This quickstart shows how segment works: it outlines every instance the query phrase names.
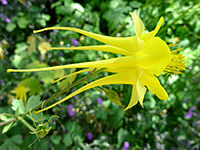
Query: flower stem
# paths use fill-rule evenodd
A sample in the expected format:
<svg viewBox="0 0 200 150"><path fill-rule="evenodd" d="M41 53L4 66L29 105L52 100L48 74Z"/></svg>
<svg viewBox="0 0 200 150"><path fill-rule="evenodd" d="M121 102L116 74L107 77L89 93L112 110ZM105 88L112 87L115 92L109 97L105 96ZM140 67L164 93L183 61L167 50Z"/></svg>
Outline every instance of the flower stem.
<svg viewBox="0 0 200 150"><path fill-rule="evenodd" d="M21 117L17 117L20 118L17 120L20 120L25 126L29 128L32 132L36 130L35 128L34 128L27 122Z"/></svg>

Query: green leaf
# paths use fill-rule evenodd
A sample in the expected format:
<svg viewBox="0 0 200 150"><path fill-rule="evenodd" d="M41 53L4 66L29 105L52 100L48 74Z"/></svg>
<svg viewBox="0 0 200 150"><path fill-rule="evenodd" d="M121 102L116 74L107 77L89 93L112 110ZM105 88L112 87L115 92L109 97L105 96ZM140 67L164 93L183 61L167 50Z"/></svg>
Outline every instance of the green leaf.
<svg viewBox="0 0 200 150"><path fill-rule="evenodd" d="M65 127L69 133L71 133L72 136L81 136L82 134L82 128L81 127L78 123L74 122L66 122L65 125Z"/></svg>
<svg viewBox="0 0 200 150"><path fill-rule="evenodd" d="M17 21L18 26L22 29L28 28L27 27L29 23L27 19L28 18L22 17L20 17Z"/></svg>
<svg viewBox="0 0 200 150"><path fill-rule="evenodd" d="M51 15L46 14L42 14L42 16L41 17L47 21L49 21L51 17L49 16Z"/></svg>
<svg viewBox="0 0 200 150"><path fill-rule="evenodd" d="M14 118L13 114L3 113L1 113L0 116L0 120L4 121L8 121L14 119Z"/></svg>
<svg viewBox="0 0 200 150"><path fill-rule="evenodd" d="M128 134L128 131L122 128L121 127L118 131L117 135L118 143L119 148L120 146L125 139L125 138Z"/></svg>
<svg viewBox="0 0 200 150"><path fill-rule="evenodd" d="M2 131L2 134L6 133L7 131L11 129L14 125L14 122L12 122L10 123L5 126L4 127Z"/></svg>
<svg viewBox="0 0 200 150"><path fill-rule="evenodd" d="M16 135L8 139L6 139L6 140L0 147L1 150L20 150L22 149L18 146L23 142L22 137L21 135Z"/></svg>
<svg viewBox="0 0 200 150"><path fill-rule="evenodd" d="M112 102L120 106L122 106L120 99L118 95L115 91L105 88L101 88L105 93L107 98Z"/></svg>
<svg viewBox="0 0 200 150"><path fill-rule="evenodd" d="M78 3L74 3L71 5L71 9L72 8L75 10L77 10L81 12L84 12L84 10L83 6Z"/></svg>
<svg viewBox="0 0 200 150"><path fill-rule="evenodd" d="M65 72L64 69L58 69L60 70L55 70L54 73L54 78L56 79L61 77L64 76Z"/></svg>
<svg viewBox="0 0 200 150"><path fill-rule="evenodd" d="M43 27L46 26L46 20L44 19L39 18L35 21L38 23Z"/></svg>
<svg viewBox="0 0 200 150"><path fill-rule="evenodd" d="M13 99L12 104L12 108L15 112L18 108L19 114L21 114L25 113L25 107L23 101L17 99Z"/></svg>
<svg viewBox="0 0 200 150"><path fill-rule="evenodd" d="M60 143L61 139L61 136L53 134L53 135L50 136L50 140L55 144L56 144L56 145Z"/></svg>
<svg viewBox="0 0 200 150"><path fill-rule="evenodd" d="M20 68L20 65L22 64L20 64L22 60L22 57L18 55L14 55L14 59L12 59L12 63L16 68Z"/></svg>
<svg viewBox="0 0 200 150"><path fill-rule="evenodd" d="M70 134L65 134L63 140L63 142L65 145L67 147L71 146L73 142L71 137Z"/></svg>
<svg viewBox="0 0 200 150"><path fill-rule="evenodd" d="M132 1L132 3L131 1L129 5L133 8L138 8L143 5L141 4L143 3L136 1Z"/></svg>
<svg viewBox="0 0 200 150"><path fill-rule="evenodd" d="M29 95L32 95L42 92L42 87L41 89L42 85L41 86L40 81L37 79L32 77L28 78L27 78L19 83L18 85L20 86L24 86L29 88L30 90Z"/></svg>
<svg viewBox="0 0 200 150"><path fill-rule="evenodd" d="M46 83L50 83L54 80L54 76L53 71L45 71L43 72L37 72L36 75L40 78ZM50 67L45 63L40 63L40 62L36 60L36 61L33 62L27 65L26 68L32 69L35 68L39 68Z"/></svg>
<svg viewBox="0 0 200 150"><path fill-rule="evenodd" d="M54 75L52 71L45 71L41 72L38 72L37 74L39 78L41 78L43 82L49 84L47 83L52 83L54 80Z"/></svg>
<svg viewBox="0 0 200 150"><path fill-rule="evenodd" d="M70 7L63 6L60 6L56 7L55 11L56 9L56 14L63 15L69 14L73 12L73 9Z"/></svg>
<svg viewBox="0 0 200 150"><path fill-rule="evenodd" d="M96 110L94 116L95 114L95 118L105 120L107 120L108 114L108 113L104 108L100 107L97 109L97 112Z"/></svg>
<svg viewBox="0 0 200 150"><path fill-rule="evenodd" d="M27 43L23 42L19 43L16 44L16 49L14 51L15 53L20 55L22 52L26 51L28 47Z"/></svg>
<svg viewBox="0 0 200 150"><path fill-rule="evenodd" d="M38 95L34 95L30 97L27 102L26 111L27 112L31 110L31 107L33 109L35 107L41 104L42 102L40 100L40 96Z"/></svg>
<svg viewBox="0 0 200 150"><path fill-rule="evenodd" d="M11 32L16 28L16 24L12 23L8 23L6 26L6 30L10 32Z"/></svg>
<svg viewBox="0 0 200 150"><path fill-rule="evenodd" d="M71 84L72 84L72 83L76 78L77 75L72 75L74 76L71 76L67 78L62 81L61 82L59 86L59 87L61 90L65 88Z"/></svg>
<svg viewBox="0 0 200 150"><path fill-rule="evenodd" d="M111 113L112 113L109 117L108 115L109 120L108 121L109 125L113 127L114 128L120 128L118 127L122 126L123 122L123 117L124 119L125 112L122 108L117 105L112 105L111 109Z"/></svg>

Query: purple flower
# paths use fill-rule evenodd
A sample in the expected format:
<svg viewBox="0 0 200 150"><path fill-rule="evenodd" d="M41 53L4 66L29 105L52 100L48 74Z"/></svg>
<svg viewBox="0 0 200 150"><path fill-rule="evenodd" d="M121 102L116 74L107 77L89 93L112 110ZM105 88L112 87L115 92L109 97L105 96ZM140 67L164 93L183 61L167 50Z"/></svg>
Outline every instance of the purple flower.
<svg viewBox="0 0 200 150"><path fill-rule="evenodd" d="M129 146L129 142L124 142L124 147L123 145L122 150L128 150Z"/></svg>
<svg viewBox="0 0 200 150"><path fill-rule="evenodd" d="M119 37L120 37L120 33L117 33L116 36Z"/></svg>
<svg viewBox="0 0 200 150"><path fill-rule="evenodd" d="M73 109L73 104L70 104L68 107L67 111L69 116L72 117L74 116L75 112Z"/></svg>
<svg viewBox="0 0 200 150"><path fill-rule="evenodd" d="M2 14L0 14L0 18L1 18L7 22L8 24L10 21L10 19L6 16Z"/></svg>
<svg viewBox="0 0 200 150"><path fill-rule="evenodd" d="M193 110L196 108L192 107L191 107L187 113L185 114L185 118L186 118L190 119L193 115Z"/></svg>
<svg viewBox="0 0 200 150"><path fill-rule="evenodd" d="M0 80L0 83L3 87L5 84L6 83L2 80Z"/></svg>
<svg viewBox="0 0 200 150"><path fill-rule="evenodd" d="M5 0L1 0L1 2L3 5L7 5L9 3Z"/></svg>
<svg viewBox="0 0 200 150"><path fill-rule="evenodd" d="M59 30L54 29L53 32L53 34L57 34L55 33Z"/></svg>
<svg viewBox="0 0 200 150"><path fill-rule="evenodd" d="M5 21L8 23L10 22L10 19L6 17Z"/></svg>
<svg viewBox="0 0 200 150"><path fill-rule="evenodd" d="M183 101L186 103L188 103L189 99L190 98L188 98Z"/></svg>
<svg viewBox="0 0 200 150"><path fill-rule="evenodd" d="M102 98L98 98L97 101L100 106L102 106L103 101Z"/></svg>
<svg viewBox="0 0 200 150"><path fill-rule="evenodd" d="M88 139L88 140L92 140L93 138L93 134L90 132L89 131L87 135Z"/></svg>
<svg viewBox="0 0 200 150"><path fill-rule="evenodd" d="M76 39L72 38L71 37L72 44L75 46L77 46L79 43Z"/></svg>
<svg viewBox="0 0 200 150"><path fill-rule="evenodd" d="M62 58L63 54L60 50L59 55L60 56L61 56Z"/></svg>
<svg viewBox="0 0 200 150"><path fill-rule="evenodd" d="M195 108L196 107L191 107L189 110L189 111L193 111Z"/></svg>

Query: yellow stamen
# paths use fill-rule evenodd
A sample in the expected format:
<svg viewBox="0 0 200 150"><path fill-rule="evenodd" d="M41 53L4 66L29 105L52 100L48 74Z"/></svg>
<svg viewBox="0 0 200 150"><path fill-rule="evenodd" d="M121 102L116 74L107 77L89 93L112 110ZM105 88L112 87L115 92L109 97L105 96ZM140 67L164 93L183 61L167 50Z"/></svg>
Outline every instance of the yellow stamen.
<svg viewBox="0 0 200 150"><path fill-rule="evenodd" d="M181 47L180 47L176 50L171 51L171 60L167 67L165 68L164 73L167 73L165 74L170 75L174 73L175 75L175 76L179 74L182 74L181 71L185 70L185 66L186 62L184 62L185 60L185 56L182 54L178 54L177 52L181 50ZM176 46L176 44L171 44L167 46L172 46L172 45Z"/></svg>
<svg viewBox="0 0 200 150"><path fill-rule="evenodd" d="M169 44L168 47L178 46L177 45L179 44Z"/></svg>

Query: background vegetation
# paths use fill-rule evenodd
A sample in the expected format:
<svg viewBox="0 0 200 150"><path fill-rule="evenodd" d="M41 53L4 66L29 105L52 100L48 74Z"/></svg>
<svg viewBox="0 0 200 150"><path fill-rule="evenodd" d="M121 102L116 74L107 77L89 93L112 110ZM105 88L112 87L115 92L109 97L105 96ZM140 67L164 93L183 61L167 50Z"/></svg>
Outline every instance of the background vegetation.
<svg viewBox="0 0 200 150"><path fill-rule="evenodd" d="M27 95L27 107L32 108L62 89L87 75L87 73L72 77L55 84L51 84L55 79L75 70L69 70L53 71L37 73L7 73L6 70L10 68L30 68L60 65L88 61L105 59L117 56L114 54L95 51L46 51L42 48L46 45L50 45L56 47L90 45L100 44L98 42L82 35L68 31L50 31L37 34L32 33L33 30L46 27L57 26L75 27L96 33L113 36L119 36L123 37L135 35L131 18L128 12L137 12L144 23L147 31L153 30L162 15L165 19L164 23L157 36L172 43L178 43L182 48L182 52L187 58L187 67L183 75L168 77L164 74L159 78L162 84L169 94L169 99L163 102L147 91L144 102L144 109L138 104L134 107L126 112L119 106L110 102L106 96L93 89L82 93L54 108L44 113L43 118L44 123L51 115L58 114L60 118L54 118L49 124L52 128L46 136L28 148L28 146L36 139L36 135L29 134L30 130L20 121L10 123L0 127L0 150L7 150L34 149L53 150L72 149L76 150L81 149L114 149L122 149L126 150L131 149L141 150L155 149L162 150L167 149L172 150L185 149L200 150L200 65L200 6L197 0L153 0L102 0L98 1L94 0L31 0L25 1L24 5L16 0L0 0L0 57L4 57L0 62L0 118L2 122L11 120L14 117L2 113L14 114L15 117L27 111L29 108L22 108L21 104L16 98L16 87L20 86L25 87L25 95ZM131 87L122 85L113 86L109 85L104 87L114 90L118 93L123 104L127 105L130 95ZM51 103L59 100L83 85L78 85L55 99ZM33 122L28 114L24 119L33 126ZM40 116L34 114L34 119L39 125ZM106 73L102 73L90 79L92 80L106 75Z"/></svg>

